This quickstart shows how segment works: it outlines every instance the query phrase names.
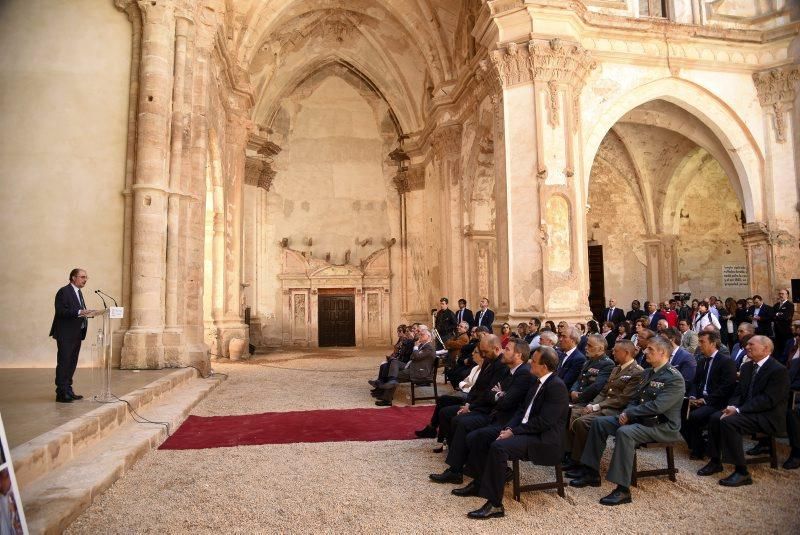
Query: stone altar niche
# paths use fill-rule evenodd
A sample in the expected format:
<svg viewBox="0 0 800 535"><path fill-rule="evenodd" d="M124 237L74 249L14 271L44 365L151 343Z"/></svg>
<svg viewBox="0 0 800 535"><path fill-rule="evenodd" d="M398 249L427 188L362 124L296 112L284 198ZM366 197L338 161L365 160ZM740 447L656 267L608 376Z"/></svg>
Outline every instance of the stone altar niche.
<svg viewBox="0 0 800 535"><path fill-rule="evenodd" d="M287 247L283 249L282 268L279 276L282 288L282 338L284 346L319 347L319 327L318 314L319 294L336 290L336 294L355 295L355 344L360 347L393 344L390 320L390 284L391 278L390 245L374 252L362 261L359 266L348 264L340 265L332 264L322 259L306 256L302 253Z"/></svg>

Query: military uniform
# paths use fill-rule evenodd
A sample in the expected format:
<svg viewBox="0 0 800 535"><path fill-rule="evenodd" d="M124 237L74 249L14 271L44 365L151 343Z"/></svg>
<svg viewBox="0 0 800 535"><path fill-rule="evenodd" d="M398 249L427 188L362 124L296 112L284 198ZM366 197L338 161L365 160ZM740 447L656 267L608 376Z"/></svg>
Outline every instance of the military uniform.
<svg viewBox="0 0 800 535"><path fill-rule="evenodd" d="M604 356L598 360L587 359L582 369L578 379L574 384L570 392L578 392L578 398L577 403L587 403L596 397L603 389L614 367L614 362L608 356Z"/></svg>
<svg viewBox="0 0 800 535"><path fill-rule="evenodd" d="M627 367L616 366L612 369L609 377L599 394L587 404L598 409L588 414L583 414L584 406L574 407L571 412L570 423L568 428L566 450L571 452L573 460L579 461L584 448L592 421L601 416L615 416L619 414L622 408L626 407L640 385L644 370L633 360Z"/></svg>
<svg viewBox="0 0 800 535"><path fill-rule="evenodd" d="M680 413L685 391L685 382L680 372L675 368L667 363L656 370L652 368L645 370L641 384L631 402L623 411L629 417L629 423L621 427L616 416L605 416L595 419L590 429L588 439L581 458L582 464L598 471L608 435L615 436L615 446L607 477L609 481L626 487L630 486L631 476L636 445L649 442L668 442L680 440L681 436L679 432L681 422Z"/></svg>

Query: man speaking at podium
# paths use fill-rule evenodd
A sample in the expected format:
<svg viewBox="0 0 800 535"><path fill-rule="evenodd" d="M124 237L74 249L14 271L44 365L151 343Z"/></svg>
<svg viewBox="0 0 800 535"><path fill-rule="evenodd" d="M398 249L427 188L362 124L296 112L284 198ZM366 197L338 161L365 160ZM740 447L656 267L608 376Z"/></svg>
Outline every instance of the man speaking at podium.
<svg viewBox="0 0 800 535"><path fill-rule="evenodd" d="M82 340L85 339L88 325L88 318L95 316L99 311L87 309L81 290L85 285L88 278L86 271L75 267L69 274L70 283L59 289L55 297L55 312L50 334L57 341L57 361L55 382L56 386L56 402L65 403L70 403L74 400L84 398L74 392L72 387L73 377L77 364Z"/></svg>

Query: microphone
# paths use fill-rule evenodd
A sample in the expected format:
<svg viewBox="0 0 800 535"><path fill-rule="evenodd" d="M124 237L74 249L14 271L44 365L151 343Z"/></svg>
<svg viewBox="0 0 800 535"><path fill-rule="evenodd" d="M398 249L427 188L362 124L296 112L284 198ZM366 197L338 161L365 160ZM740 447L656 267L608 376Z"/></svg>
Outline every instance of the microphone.
<svg viewBox="0 0 800 535"><path fill-rule="evenodd" d="M108 308L105 301L102 296L100 290L95 290L94 294L95 293L96 293L103 303L104 310L106 308Z"/></svg>
<svg viewBox="0 0 800 535"><path fill-rule="evenodd" d="M96 292L110 298L113 302L116 308L118 305L115 299L111 296L105 293L98 289Z"/></svg>

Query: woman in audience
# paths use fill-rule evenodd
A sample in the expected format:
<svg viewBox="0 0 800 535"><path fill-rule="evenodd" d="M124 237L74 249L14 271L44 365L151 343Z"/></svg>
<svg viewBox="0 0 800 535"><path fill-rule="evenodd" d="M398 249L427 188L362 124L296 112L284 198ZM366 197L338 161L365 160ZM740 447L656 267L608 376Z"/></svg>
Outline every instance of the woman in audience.
<svg viewBox="0 0 800 535"><path fill-rule="evenodd" d="M511 338L511 326L507 323L503 323L501 329L501 345L504 350Z"/></svg>
<svg viewBox="0 0 800 535"><path fill-rule="evenodd" d="M529 329L528 323L519 323L517 327L516 332L519 338L521 339L525 339L528 335Z"/></svg>
<svg viewBox="0 0 800 535"><path fill-rule="evenodd" d="M478 348L476 346L471 356L473 365L467 377L459 383L457 391L452 395L442 395L437 398L435 408L429 424L425 428L415 431L416 436L420 438L437 438L439 421L439 413L443 407L455 405L463 405L470 390L474 385L479 375L483 359ZM432 451L438 453L443 451L443 447L444 437L436 439L441 444Z"/></svg>
<svg viewBox="0 0 800 535"><path fill-rule="evenodd" d="M721 335L722 343L726 344L730 350L737 340L737 336L738 322L736 321L737 307L736 301L733 298L729 297L725 301L724 306L725 307L719 310L719 320L721 327Z"/></svg>
<svg viewBox="0 0 800 535"><path fill-rule="evenodd" d="M632 327L630 322L624 321L617 326L617 336L615 342L622 340L630 340L632 337Z"/></svg>
<svg viewBox="0 0 800 535"><path fill-rule="evenodd" d="M552 320L549 320L545 321L544 326L542 330L547 330L551 332L556 333L556 328L555 324Z"/></svg>
<svg viewBox="0 0 800 535"><path fill-rule="evenodd" d="M697 299L693 299L691 303L690 324L693 324L695 318L698 312L699 306L699 300Z"/></svg>

